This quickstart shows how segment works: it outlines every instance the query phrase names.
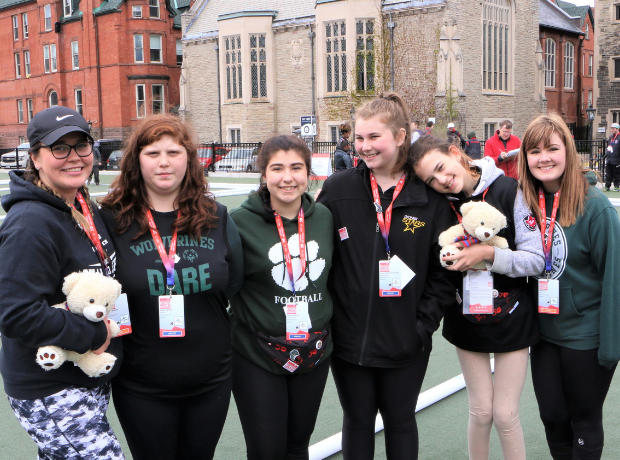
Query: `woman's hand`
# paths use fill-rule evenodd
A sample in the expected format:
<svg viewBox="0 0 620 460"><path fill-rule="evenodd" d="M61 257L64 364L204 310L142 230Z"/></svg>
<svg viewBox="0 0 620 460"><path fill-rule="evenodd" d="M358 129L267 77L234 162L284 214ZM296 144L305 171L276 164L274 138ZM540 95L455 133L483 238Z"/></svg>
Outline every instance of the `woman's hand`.
<svg viewBox="0 0 620 460"><path fill-rule="evenodd" d="M106 315L103 320L104 325L105 324L107 331L107 337L105 342L101 347L96 350L92 350L94 354L99 355L105 352L109 346L111 341L112 335L112 333L110 325L110 321Z"/></svg>
<svg viewBox="0 0 620 460"><path fill-rule="evenodd" d="M482 244L475 244L469 247L465 247L460 243L454 245L457 246L461 246L461 250L458 254L443 257L443 261L456 261L453 265L446 267L448 270L457 271L467 271L480 262L484 261L493 262L494 260L494 247Z"/></svg>

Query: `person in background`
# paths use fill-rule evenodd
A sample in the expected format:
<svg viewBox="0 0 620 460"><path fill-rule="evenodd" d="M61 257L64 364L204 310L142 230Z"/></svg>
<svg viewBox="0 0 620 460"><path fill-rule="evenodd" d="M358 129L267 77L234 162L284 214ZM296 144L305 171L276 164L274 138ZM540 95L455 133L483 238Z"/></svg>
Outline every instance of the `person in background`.
<svg viewBox="0 0 620 460"><path fill-rule="evenodd" d="M504 171L506 176L518 179L518 169L517 154L508 153L517 150L521 146L521 142L519 138L512 134L513 123L507 119L500 122L500 127L492 137L486 140L485 145L484 156L491 157L499 168Z"/></svg>
<svg viewBox="0 0 620 460"><path fill-rule="evenodd" d="M120 174L112 183L110 192L101 202L103 219L117 250L117 276L127 296L132 332L123 337L125 361L113 383L114 404L133 457L138 460L212 459L227 415L231 391L231 349L230 326L227 310L228 300L240 287L243 279L243 256L238 232L225 207L214 200L208 189L189 126L172 114L150 116L138 124L128 141L122 161Z"/></svg>
<svg viewBox="0 0 620 460"><path fill-rule="evenodd" d="M451 122L452 123L448 123L447 128L447 135L450 140L450 136L454 136L458 138L459 140L459 145L456 146L460 148L464 149L466 142L465 140L459 131L455 129L455 124Z"/></svg>
<svg viewBox="0 0 620 460"><path fill-rule="evenodd" d="M482 159L481 150L481 146L480 142L476 139L476 134L474 131L470 131L467 136L468 140L466 143L464 151L472 160Z"/></svg>
<svg viewBox="0 0 620 460"><path fill-rule="evenodd" d="M416 402L426 370L432 345L432 335L439 326L445 308L455 301L453 285L440 265L438 235L451 223L451 211L445 198L428 188L414 175L410 154L410 125L404 100L394 92L377 97L358 109L355 130L356 150L364 162L356 168L330 176L325 182L318 201L331 210L334 221L333 232L336 245L329 287L334 301L332 371L343 410L343 456L345 460L371 460L374 455L376 414L380 412L384 420L387 458L391 460L418 459L418 434L415 416Z"/></svg>
<svg viewBox="0 0 620 460"><path fill-rule="evenodd" d="M424 130L419 129L420 126L420 122L416 120L411 122L411 144L415 143L421 136L426 134Z"/></svg>
<svg viewBox="0 0 620 460"><path fill-rule="evenodd" d="M94 174L95 185L99 185L100 181L99 180L99 169L101 165L102 158L99 150L95 145L93 148L93 168L88 180L86 184L90 185Z"/></svg>
<svg viewBox="0 0 620 460"><path fill-rule="evenodd" d="M335 170L338 171L349 169L353 167L353 161L350 154L351 147L348 138L349 140L351 129L350 124L345 122L340 125L341 137L337 144L335 154Z"/></svg>
<svg viewBox="0 0 620 460"><path fill-rule="evenodd" d="M568 127L559 115L551 114L538 117L530 123L525 132L519 156L520 178L524 196L542 230L541 236L546 258L546 270L533 281L538 293L540 341L531 348L532 380L551 456L554 460L601 459L604 444L603 407L620 355L620 239L620 223L617 212L606 196L596 188L597 179L595 173L582 170L580 158Z"/></svg>
<svg viewBox="0 0 620 460"><path fill-rule="evenodd" d="M26 171L10 171L10 194L2 196L2 206L8 213L0 229L0 326L2 345L0 352L0 369L9 403L20 423L37 444L39 459L121 460L125 457L106 416L110 395L110 380L119 372L123 356L121 338L112 339L108 319L94 323L84 317L52 306L67 301L62 289L65 276L76 272L95 271L110 277L114 275L115 250L97 208L92 205L85 183L91 171L93 160L93 142L87 122L78 112L62 106L56 106L37 113L29 123L27 133L30 144L30 156ZM98 355L106 351L117 357L111 372L93 379L68 360L58 368L46 371L35 360L38 347L52 345L81 353L91 350Z"/></svg>
<svg viewBox="0 0 620 460"><path fill-rule="evenodd" d="M306 192L311 174L311 153L304 142L295 137L281 135L267 140L261 149L257 161L261 174L261 187L230 215L238 226L243 246L245 274L243 287L230 301L233 347L233 391L245 438L248 458L269 460L308 459L308 445L313 432L328 374L332 342L329 325L332 314L332 301L327 282L332 262L333 240L331 214L325 206L318 204Z"/></svg>
<svg viewBox="0 0 620 460"><path fill-rule="evenodd" d="M620 192L620 135L619 137L620 125L614 122L611 126L611 135L608 140L605 168L605 191L609 191L613 181L614 188L614 192Z"/></svg>
<svg viewBox="0 0 620 460"><path fill-rule="evenodd" d="M428 135L432 135L433 128L434 126L434 122L430 120L426 123L425 132L425 134Z"/></svg>

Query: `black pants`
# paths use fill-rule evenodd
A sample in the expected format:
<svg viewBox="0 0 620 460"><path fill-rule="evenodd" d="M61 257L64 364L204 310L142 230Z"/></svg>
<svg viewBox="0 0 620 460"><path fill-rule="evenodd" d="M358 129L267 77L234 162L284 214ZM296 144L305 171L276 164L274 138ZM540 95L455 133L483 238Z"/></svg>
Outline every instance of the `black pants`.
<svg viewBox="0 0 620 460"><path fill-rule="evenodd" d="M360 366L335 357L332 358L332 371L344 413L343 430L343 460L370 460L374 459L375 423L377 412L381 413L385 429L386 454L388 460L414 460L418 458L418 434L415 416L415 409L418 397L426 371L431 347L429 343L428 349L420 359L407 367L397 368L380 368Z"/></svg>
<svg viewBox="0 0 620 460"><path fill-rule="evenodd" d="M100 181L99 176L99 166L95 165L93 165L93 168L89 177L89 181L91 181L94 174L94 176L96 185L99 185Z"/></svg>
<svg viewBox="0 0 620 460"><path fill-rule="evenodd" d="M550 451L554 460L597 460L601 458L604 442L604 435L602 421L602 409L615 369L608 370L598 364L598 349L584 350L576 350L562 347L542 340L531 348L531 365L534 388Z"/></svg>
<svg viewBox="0 0 620 460"><path fill-rule="evenodd" d="M329 358L310 372L303 374L275 375L252 363L233 349L233 392L244 434L247 450L247 459L252 460L309 460L308 448L311 435L314 429L329 370Z"/></svg>
<svg viewBox="0 0 620 460"><path fill-rule="evenodd" d="M113 399L115 408L134 460L203 460L212 459L228 412L231 390L231 377L211 390L197 395L178 398L164 398L137 394L117 384L113 384Z"/></svg>
<svg viewBox="0 0 620 460"><path fill-rule="evenodd" d="M605 167L605 187L610 188L613 181L615 189L620 187L620 165L612 165L606 162Z"/></svg>

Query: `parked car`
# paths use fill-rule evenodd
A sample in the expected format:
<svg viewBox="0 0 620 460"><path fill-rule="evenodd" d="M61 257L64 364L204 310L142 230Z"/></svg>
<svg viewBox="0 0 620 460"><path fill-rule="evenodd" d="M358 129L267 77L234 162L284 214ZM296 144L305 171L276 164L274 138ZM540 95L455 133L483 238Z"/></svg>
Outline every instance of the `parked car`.
<svg viewBox="0 0 620 460"><path fill-rule="evenodd" d="M110 170L120 170L121 163L122 157L123 159L124 151L122 150L114 150L110 155L108 158L107 163L107 169Z"/></svg>
<svg viewBox="0 0 620 460"><path fill-rule="evenodd" d="M123 148L123 141L115 139L100 139L95 141L94 147L98 148L101 154L102 160L102 164L100 169L107 169L107 161L112 152Z"/></svg>
<svg viewBox="0 0 620 460"><path fill-rule="evenodd" d="M259 149L250 147L232 147L228 153L219 161L215 167L215 170L220 171L239 171L252 172L257 171L256 161Z"/></svg>
<svg viewBox="0 0 620 460"><path fill-rule="evenodd" d="M208 171L215 171L215 167L214 163L218 162L231 150L220 146L215 147L215 156L213 153L213 146L207 146L203 145L198 147L197 151L199 160L205 171L205 174L208 174Z"/></svg>
<svg viewBox="0 0 620 460"><path fill-rule="evenodd" d="M29 156L28 151L29 153L30 143L24 143L19 145L16 149L3 155L0 160L0 168L10 169L14 168L25 169ZM18 158L19 164L16 164L16 150L18 153Z"/></svg>

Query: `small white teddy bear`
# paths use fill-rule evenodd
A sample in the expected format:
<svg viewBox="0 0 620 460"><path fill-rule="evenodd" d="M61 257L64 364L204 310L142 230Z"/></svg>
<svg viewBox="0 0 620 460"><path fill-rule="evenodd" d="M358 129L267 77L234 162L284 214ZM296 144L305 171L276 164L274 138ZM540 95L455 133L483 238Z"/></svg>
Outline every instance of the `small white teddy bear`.
<svg viewBox="0 0 620 460"><path fill-rule="evenodd" d="M486 202L470 202L461 205L462 222L449 228L439 235L439 243L442 248L440 255L440 261L443 267L452 265L455 261L443 261L443 257L456 254L461 251L453 244L459 241L469 241L470 244L478 243L505 249L509 247L506 239L502 237L496 236L499 231L507 226L507 221L505 216L498 210ZM484 261L473 266L472 269L487 269L486 265Z"/></svg>
<svg viewBox="0 0 620 460"><path fill-rule="evenodd" d="M53 305L54 308L66 309L75 314L82 315L89 320L95 322L102 321L112 310L116 300L121 295L121 285L115 280L98 273L89 272L73 273L65 277L63 292L67 297L66 303ZM98 377L108 374L112 369L117 358L108 352L97 355L90 351L83 354L63 349L57 346L50 345L41 347L37 351L36 361L45 371L59 368L66 361L71 361L90 377ZM119 327L115 321L110 320L112 336L116 337L119 332Z"/></svg>

